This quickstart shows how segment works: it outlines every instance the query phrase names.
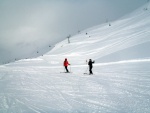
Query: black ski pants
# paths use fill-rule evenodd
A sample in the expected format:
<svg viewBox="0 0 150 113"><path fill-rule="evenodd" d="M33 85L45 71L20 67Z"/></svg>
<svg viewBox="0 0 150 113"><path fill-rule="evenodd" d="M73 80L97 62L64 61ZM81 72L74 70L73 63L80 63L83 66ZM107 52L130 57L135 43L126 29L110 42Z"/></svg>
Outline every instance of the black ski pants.
<svg viewBox="0 0 150 113"><path fill-rule="evenodd" d="M93 74L92 70L93 66L89 66L89 74Z"/></svg>
<svg viewBox="0 0 150 113"><path fill-rule="evenodd" d="M69 72L67 66L65 66L66 72Z"/></svg>

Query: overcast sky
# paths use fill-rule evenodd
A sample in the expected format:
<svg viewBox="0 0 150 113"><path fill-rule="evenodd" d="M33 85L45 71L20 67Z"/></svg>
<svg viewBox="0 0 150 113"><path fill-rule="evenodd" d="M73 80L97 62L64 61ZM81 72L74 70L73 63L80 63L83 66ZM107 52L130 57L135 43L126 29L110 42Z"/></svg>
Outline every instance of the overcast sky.
<svg viewBox="0 0 150 113"><path fill-rule="evenodd" d="M70 34L72 35L76 34L79 30L83 30L90 27L104 23L107 19L111 20L115 20L128 13L145 4L147 0L0 0L0 61L12 58L19 57L23 54L27 56L37 49L42 48L48 47L48 45L51 45L64 39Z"/></svg>

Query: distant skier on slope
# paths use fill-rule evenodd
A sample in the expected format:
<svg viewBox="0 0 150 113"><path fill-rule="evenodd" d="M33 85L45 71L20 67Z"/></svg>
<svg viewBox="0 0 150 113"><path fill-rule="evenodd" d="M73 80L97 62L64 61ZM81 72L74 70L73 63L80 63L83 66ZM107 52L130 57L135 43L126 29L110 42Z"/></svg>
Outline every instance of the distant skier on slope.
<svg viewBox="0 0 150 113"><path fill-rule="evenodd" d="M67 73L69 73L68 68L67 69L68 65L70 65L68 61L67 62L67 58L65 58L64 65L65 68Z"/></svg>
<svg viewBox="0 0 150 113"><path fill-rule="evenodd" d="M89 73L90 75L94 73L92 71L93 65L94 62L95 64L95 61L92 61L90 58L88 63L89 67Z"/></svg>

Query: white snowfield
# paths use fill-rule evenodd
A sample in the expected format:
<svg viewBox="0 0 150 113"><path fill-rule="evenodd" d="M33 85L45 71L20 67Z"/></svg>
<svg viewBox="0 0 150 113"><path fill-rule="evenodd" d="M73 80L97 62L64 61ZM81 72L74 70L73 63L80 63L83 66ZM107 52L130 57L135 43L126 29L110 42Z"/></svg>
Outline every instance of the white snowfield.
<svg viewBox="0 0 150 113"><path fill-rule="evenodd" d="M142 10L149 4L147 4L133 13L115 22L111 22L111 27L108 23L88 29L70 38L70 44L65 40L57 44L50 52L43 56L33 59L27 59L0 66L0 113L150 113L150 8L147 10ZM88 73L88 66L85 62L90 59L95 60L93 71L94 75L82 74L84 73ZM73 73L59 73L64 71L63 62L66 57L71 64L68 68Z"/></svg>

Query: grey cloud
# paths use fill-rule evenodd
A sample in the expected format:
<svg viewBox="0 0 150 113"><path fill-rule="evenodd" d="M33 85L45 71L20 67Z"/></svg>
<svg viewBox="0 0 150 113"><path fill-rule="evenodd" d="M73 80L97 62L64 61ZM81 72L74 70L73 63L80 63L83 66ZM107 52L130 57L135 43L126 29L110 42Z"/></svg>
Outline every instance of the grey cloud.
<svg viewBox="0 0 150 113"><path fill-rule="evenodd" d="M1 15L0 22L0 51L1 57L0 61L2 61L3 57L8 56L9 51L11 51L11 55L9 59L13 57L17 57L24 58L24 56L31 56L30 54L38 49L47 50L48 45L53 45L58 42L66 38L70 34L72 35L77 33L78 30L82 30L105 22L107 17L110 21L115 20L128 13L140 6L147 2L146 1L136 0L79 0L12 0L0 0L0 17ZM19 44L20 48L17 48Z"/></svg>

